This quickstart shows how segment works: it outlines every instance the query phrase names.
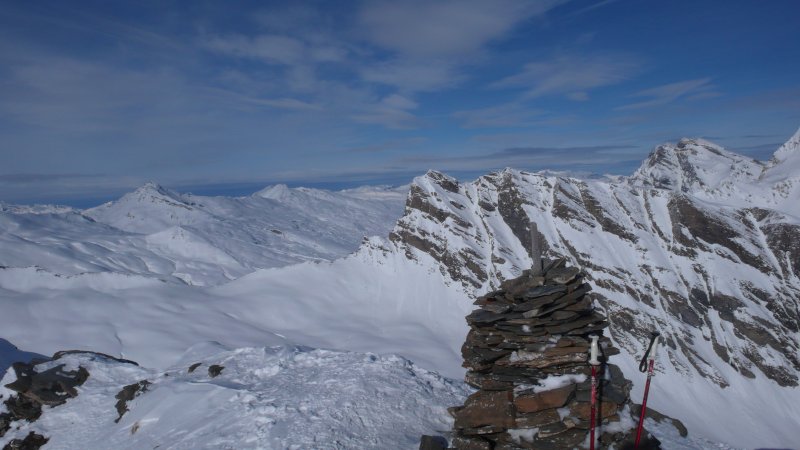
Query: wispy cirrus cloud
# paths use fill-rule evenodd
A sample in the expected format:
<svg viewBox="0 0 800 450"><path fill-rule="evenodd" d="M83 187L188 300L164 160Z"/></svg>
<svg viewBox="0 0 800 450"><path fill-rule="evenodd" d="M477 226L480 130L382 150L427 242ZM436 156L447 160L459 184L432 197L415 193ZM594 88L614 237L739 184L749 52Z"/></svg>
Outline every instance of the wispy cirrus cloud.
<svg viewBox="0 0 800 450"><path fill-rule="evenodd" d="M572 15L581 15L606 6L615 3L620 0L602 0L598 2L582 8L572 13Z"/></svg>
<svg viewBox="0 0 800 450"><path fill-rule="evenodd" d="M428 59L453 58L472 55L493 40L503 37L521 22L531 17L542 14L568 0L544 0L533 2L518 0L500 0L489 2L478 0L449 0L433 2L421 0L403 2L387 1L367 2L359 14L359 22L371 43L403 56L418 59Z"/></svg>
<svg viewBox="0 0 800 450"><path fill-rule="evenodd" d="M360 153L364 154L369 153L376 153L394 150L400 150L418 147L420 145L428 141L427 138L420 136L412 136L407 138L395 139L368 145L364 145L347 148L341 151L348 153Z"/></svg>
<svg viewBox="0 0 800 450"><path fill-rule="evenodd" d="M450 163L471 161L476 162L490 162L506 164L537 161L542 162L559 162L568 164L577 162L581 159L588 159L596 162L599 156L616 154L621 151L628 151L639 147L626 144L613 145L569 146L560 147L556 146L544 146L512 147L489 152L470 155L447 156L443 157L419 156L405 158L403 161L414 162ZM565 155L570 155L570 162L563 161Z"/></svg>
<svg viewBox="0 0 800 450"><path fill-rule="evenodd" d="M506 36L523 21L543 14L568 0L545 0L534 2L518 0L501 0L490 2L475 0L450 0L433 2L420 0L403 2L381 1L365 3L358 15L358 32L366 44L388 53L389 57L365 65L359 70L365 80L395 87L403 91L412 92L428 91L456 86L464 77L463 68L482 59L487 45Z"/></svg>
<svg viewBox="0 0 800 450"><path fill-rule="evenodd" d="M482 128L499 127L503 128L526 127L542 120L542 116L545 112L541 110L532 108L527 104L520 102L512 102L483 108L456 111L452 115L455 119L459 120L464 128Z"/></svg>
<svg viewBox="0 0 800 450"><path fill-rule="evenodd" d="M588 91L597 88L617 84L632 78L642 71L642 62L629 54L606 54L580 55L576 54L560 55L548 60L536 61L525 64L521 72L491 83L490 88L506 88L525 89L524 98L531 99L551 95L566 95L570 100L583 101L588 100Z"/></svg>
<svg viewBox="0 0 800 450"><path fill-rule="evenodd" d="M615 108L620 111L641 109L666 105L679 100L697 100L717 97L722 95L717 91L715 86L711 83L712 79L709 77L671 83L647 89L632 94L630 97L645 98L645 100L625 105Z"/></svg>
<svg viewBox="0 0 800 450"><path fill-rule="evenodd" d="M354 120L361 123L370 124L378 124L393 129L407 129L416 128L420 125L421 121L411 112L419 106L416 102L406 97L397 94L393 94L384 98L377 104L367 107L365 111L360 112L353 115Z"/></svg>

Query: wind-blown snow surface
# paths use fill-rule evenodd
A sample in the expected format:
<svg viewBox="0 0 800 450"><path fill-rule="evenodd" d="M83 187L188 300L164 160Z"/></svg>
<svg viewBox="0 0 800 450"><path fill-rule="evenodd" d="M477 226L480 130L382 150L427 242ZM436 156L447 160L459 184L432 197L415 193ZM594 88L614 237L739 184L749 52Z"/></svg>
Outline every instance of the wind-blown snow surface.
<svg viewBox="0 0 800 450"><path fill-rule="evenodd" d="M233 264L208 259L191 275L199 284L213 273L213 287L188 286L173 281L189 271L170 267L184 246L166 250L165 267L153 269L156 258L138 256L137 251L154 252L142 238L165 232L138 226L149 223L132 205L121 210L131 213L48 212L44 214L72 214L63 226L81 242L91 242L80 229L120 236L120 227L147 234L128 233L106 256L47 258L63 249L64 240L24 236L36 227L16 221L37 219L30 213L13 213L11 233L1 234L0 256L21 242L29 246L18 257L47 269L17 267L0 270L0 327L7 339L25 349L45 353L71 347L91 349L130 358L160 370L170 366L188 346L213 338L232 348L297 343L315 347L398 354L450 377L461 378L459 349L466 333L465 314L471 310L472 298L530 265L528 224L533 220L547 241L549 256L564 255L588 271L595 290L611 318L613 339L624 352L613 359L635 383L634 398L642 394L643 377L634 369L651 326L665 333L669 349L661 355L649 405L685 421L691 433L742 447L791 446L800 440L800 391L793 384L797 378L799 258L798 145L794 137L768 164L751 161L706 142L689 140L659 147L633 177L586 181L506 170L465 185L434 171L414 181L404 214L387 240L376 238L365 241L357 253L338 260L255 271L219 285L237 273ZM212 242L224 215L203 223L206 204L170 194L155 205L159 226L179 226ZM236 236L252 209L234 209L239 224L224 232ZM59 263L68 268L75 261L98 266L60 273ZM142 269L132 270L127 256L147 262ZM306 242L301 251L316 251L312 232ZM282 198L283 187L265 196ZM225 249L223 239L209 245ZM195 263L192 257L182 256L184 264Z"/></svg>
<svg viewBox="0 0 800 450"><path fill-rule="evenodd" d="M421 434L439 434L452 428L452 421L446 411L446 405L460 403L467 392L463 384L451 381L399 357L323 350L291 346L226 350L215 344L191 348L175 366L161 372L86 354L69 355L42 368L66 363L65 370L74 370L80 365L89 371L89 379L79 389L79 395L65 404L45 411L38 421L11 430L0 441L0 447L33 431L50 438L45 449L257 449L417 449ZM146 391L127 404L129 410L117 424L116 395L125 386L142 380L151 382ZM219 376L211 378L207 369L213 364L225 367ZM0 385L14 381L13 371L9 371ZM195 363L203 363L190 374L187 368ZM4 397L14 393L0 386L0 392Z"/></svg>
<svg viewBox="0 0 800 450"><path fill-rule="evenodd" d="M198 342L213 339L232 347L282 344L289 341L315 347L402 354L424 367L437 370L448 376L461 378L459 349L463 339L463 319L470 309L463 292L449 288L444 282L441 274L395 253L384 253L371 247L335 262L307 263L279 269L260 270L222 286L205 288L165 282L141 276L104 273L64 277L31 268L0 270L0 328L7 339L23 348L49 354L64 348L88 349L132 359L146 366L161 368L169 366L186 348Z"/></svg>
<svg viewBox="0 0 800 450"><path fill-rule="evenodd" d="M141 275L178 280L195 285L216 285L238 278L259 268L280 267L305 261L330 260L352 253L366 236L385 235L401 214L407 188L364 188L334 192L278 185L267 188L248 197L205 197L175 193L151 182L117 200L83 212L63 207L32 207L0 205L0 266L18 267L35 266L60 275L105 272Z"/></svg>

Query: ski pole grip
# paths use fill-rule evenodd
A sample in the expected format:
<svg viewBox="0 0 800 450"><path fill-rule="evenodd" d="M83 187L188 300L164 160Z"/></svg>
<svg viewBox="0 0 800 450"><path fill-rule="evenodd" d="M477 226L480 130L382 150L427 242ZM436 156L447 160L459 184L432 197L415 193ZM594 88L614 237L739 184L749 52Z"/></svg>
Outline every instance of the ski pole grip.
<svg viewBox="0 0 800 450"><path fill-rule="evenodd" d="M598 341L600 336L594 335L590 337L591 341L590 348L590 355L589 364L595 366L601 365L598 358L599 348Z"/></svg>
<svg viewBox="0 0 800 450"><path fill-rule="evenodd" d="M640 372L644 373L648 371L648 361L651 360L655 361L655 358L658 345L658 341L660 334L654 330L651 334L651 339L647 350L642 358L640 362L639 368Z"/></svg>
<svg viewBox="0 0 800 450"><path fill-rule="evenodd" d="M659 338L657 335L655 338L652 346L652 350L650 356L650 360L654 361L655 362L656 361L657 353L659 346Z"/></svg>

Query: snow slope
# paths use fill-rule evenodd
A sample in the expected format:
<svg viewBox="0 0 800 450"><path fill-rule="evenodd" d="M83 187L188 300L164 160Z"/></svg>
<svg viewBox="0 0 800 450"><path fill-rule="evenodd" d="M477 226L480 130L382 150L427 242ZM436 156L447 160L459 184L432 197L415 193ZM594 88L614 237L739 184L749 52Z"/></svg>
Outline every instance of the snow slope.
<svg viewBox="0 0 800 450"><path fill-rule="evenodd" d="M73 370L82 365L90 374L77 397L58 407L46 409L39 420L9 431L0 441L0 446L34 431L49 438L46 449L199 449L417 449L421 434L439 434L453 427L445 406L462 402L468 392L462 383L451 381L399 357L323 350L295 346L225 349L218 345L206 345L190 349L178 364L165 370L152 370L87 354L68 355L55 362L37 366L45 369L58 364L66 364L65 370ZM146 391L127 404L129 410L117 424L116 396L122 387L142 380L151 382ZM220 375L212 378L207 369L213 364L224 366ZM16 379L10 370L0 385L4 385ZM202 363L192 373L187 370L194 363ZM0 386L3 397L14 393Z"/></svg>
<svg viewBox="0 0 800 450"><path fill-rule="evenodd" d="M32 268L0 270L0 327L5 338L28 349L48 354L67 348L94 350L135 360L152 367L166 368L189 346L205 340L217 340L230 347L283 344L288 341L318 347L403 355L425 367L437 370L448 376L461 378L459 349L463 339L463 318L470 310L462 291L449 289L440 274L396 254L372 248L333 262L308 263L277 269L260 270L225 285L210 289L165 282L142 276L104 273L61 276Z"/></svg>

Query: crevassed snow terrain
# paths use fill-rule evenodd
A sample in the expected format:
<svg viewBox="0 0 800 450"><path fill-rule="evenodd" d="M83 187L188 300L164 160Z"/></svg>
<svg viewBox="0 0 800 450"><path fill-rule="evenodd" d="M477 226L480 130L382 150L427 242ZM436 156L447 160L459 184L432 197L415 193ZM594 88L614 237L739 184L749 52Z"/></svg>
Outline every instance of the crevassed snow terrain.
<svg viewBox="0 0 800 450"><path fill-rule="evenodd" d="M407 188L362 188L335 192L278 185L267 188L250 196L237 198L183 195L149 183L117 200L83 212L64 207L32 207L0 205L0 265L11 267L35 266L62 275L103 272L152 276L195 285L215 285L237 278L258 268L279 267L304 261L334 259L355 251L364 236L385 235L400 215Z"/></svg>
<svg viewBox="0 0 800 450"><path fill-rule="evenodd" d="M213 338L231 347L274 345L295 342L316 347L399 354L448 376L461 377L459 348L467 331L463 316L471 309L471 298L529 266L530 221L536 222L547 243L549 256L563 255L589 272L597 297L609 313L613 338L624 352L613 360L635 384L633 398L640 396L644 378L634 369L650 328L656 327L666 334L668 349L661 357L649 404L686 422L691 433L742 447L790 446L800 441L796 423L800 420L797 361L800 281L798 190L800 139L795 135L767 164L748 160L704 141L690 140L659 147L632 177L586 181L507 170L464 184L435 171L417 179L411 187L404 214L387 240L374 238L364 242L356 254L334 261L255 271L220 285L238 272L224 259L202 259L202 269L116 270L117 259L101 259L101 268L69 272L21 267L0 269L0 326L6 338L25 349L45 353L69 347L87 348L130 358L163 371L190 345ZM192 210L173 205L181 214L156 217L159 227L147 229L135 207L125 207L132 217L109 212L46 212L78 215L69 219L108 229L134 239L151 238L153 246L130 240L130 246L151 252L175 226L202 237L215 249L226 248L213 242L217 221L207 222L186 197L169 194L165 202L188 202ZM218 274L211 289L160 280L152 274L189 274L199 282L215 269ZM23 238L31 252L19 252L21 259L39 250L43 259L64 241ZM188 245L160 251L167 265L182 251L184 264L197 264ZM0 254L20 242L13 237L33 229L24 225L1 237L15 244L1 246ZM124 242L114 253L127 256ZM248 210L237 209L244 225ZM281 187L266 196L282 197Z"/></svg>

